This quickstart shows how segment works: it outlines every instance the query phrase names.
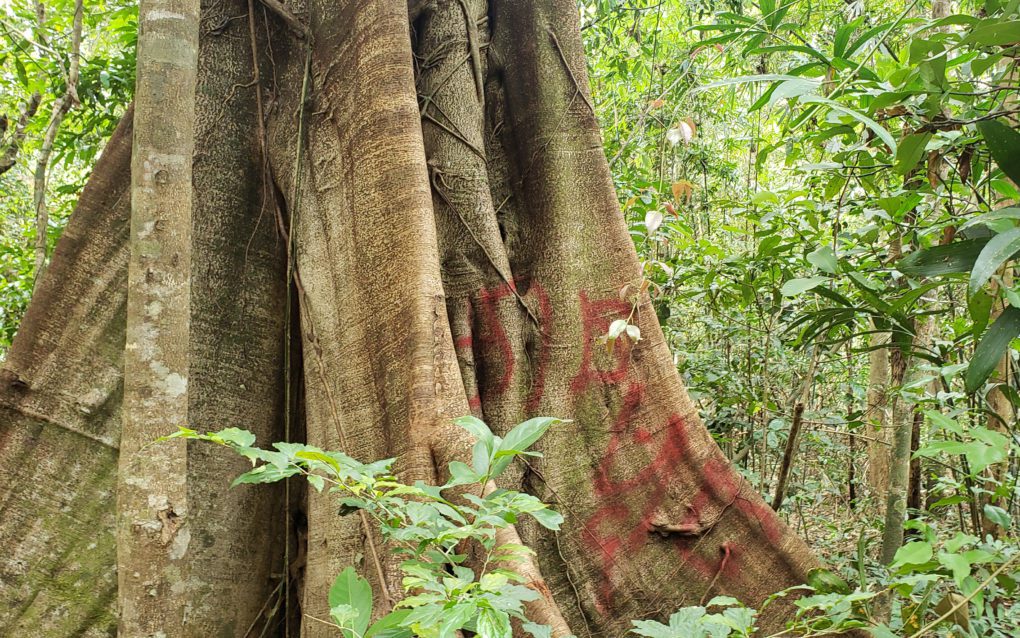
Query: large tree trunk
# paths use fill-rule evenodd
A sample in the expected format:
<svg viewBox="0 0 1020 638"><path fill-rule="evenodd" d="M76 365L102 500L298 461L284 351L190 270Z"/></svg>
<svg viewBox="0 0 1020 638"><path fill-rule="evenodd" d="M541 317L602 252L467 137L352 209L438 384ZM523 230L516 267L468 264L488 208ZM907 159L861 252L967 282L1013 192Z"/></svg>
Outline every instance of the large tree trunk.
<svg viewBox="0 0 1020 638"><path fill-rule="evenodd" d="M613 190L590 100L574 2L568 0L411 3L392 0L318 0L290 8L309 28L305 41L260 7L249 33L244 2L210 3L203 11L194 158L188 422L204 429L235 425L255 430L264 442L289 434L367 460L397 455L402 479L434 481L471 444L450 419L472 411L500 433L529 416L544 414L573 419L539 442L545 457L506 475L504 484L533 492L559 509L567 519L558 535L525 524L516 531L535 551L553 603L578 636L622 636L633 618L654 617L720 593L758 604L771 592L801 582L815 561L803 544L728 464L697 417L676 372L647 295L640 292L641 272ZM0 560L0 575L14 584L2 589L0 626L48 636L112 632L113 563L112 514L126 283L127 231L126 209L84 197L6 365L1 446L4 477L17 487L0 512L0 536L17 548ZM327 618L326 589L338 571L352 563L373 582L382 607L400 594L396 565L377 536L357 515L340 517L327 496L314 494L307 504L307 543L296 549L278 537L300 538L277 492L225 488L238 466L203 448L187 448L177 473L187 484L187 514L175 511L161 574L160 614L180 621L167 636L242 636L263 609L275 609L276 577L295 572L305 551L300 614ZM34 392L83 397L103 377L112 387L95 437L67 433L64 405L28 401ZM595 342L612 321L632 314L644 337L608 353ZM92 180L126 187L127 150L112 143ZM40 387L36 368L60 340L72 341L58 356L76 374L54 369ZM285 414L286 376L304 375L304 411ZM294 240L294 323L287 329L287 246ZM105 599L66 596L55 573L80 584L85 594L105 582ZM104 549L83 565L74 549L104 529ZM119 259L80 260L72 242L113 251ZM294 375L284 374L287 334L300 341ZM46 548L24 539L28 525L50 528ZM169 518L159 502L147 514L164 532ZM90 214L112 227L102 238L90 234ZM303 636L331 635L325 624L306 622ZM763 623L781 625L785 611L776 604ZM66 327L71 312L97 314ZM260 167L263 113L267 169ZM264 62L255 85L252 57Z"/></svg>

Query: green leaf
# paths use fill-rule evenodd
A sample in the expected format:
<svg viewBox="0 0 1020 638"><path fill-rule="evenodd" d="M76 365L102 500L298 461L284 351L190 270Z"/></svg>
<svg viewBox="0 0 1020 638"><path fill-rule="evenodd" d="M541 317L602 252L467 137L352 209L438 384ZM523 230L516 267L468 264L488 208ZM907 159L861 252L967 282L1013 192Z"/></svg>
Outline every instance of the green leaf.
<svg viewBox="0 0 1020 638"><path fill-rule="evenodd" d="M410 629L403 627L402 623L411 612L409 609L399 609L391 612L381 618L368 629L365 638L410 638L412 635Z"/></svg>
<svg viewBox="0 0 1020 638"><path fill-rule="evenodd" d="M541 438L550 427L564 421L554 417L535 417L519 424L506 434L500 449L505 450L512 450L525 451Z"/></svg>
<svg viewBox="0 0 1020 638"><path fill-rule="evenodd" d="M239 428L231 427L212 434L213 438L223 442L223 444L241 447L250 447L255 443L256 437L253 433Z"/></svg>
<svg viewBox="0 0 1020 638"><path fill-rule="evenodd" d="M962 231L977 225L989 225L1005 219L1014 220L1020 220L1020 207L1006 207L977 216L969 220L958 229Z"/></svg>
<svg viewBox="0 0 1020 638"><path fill-rule="evenodd" d="M993 523L1005 529L1009 529L1011 517L1003 508L990 504L985 504L983 510L984 516Z"/></svg>
<svg viewBox="0 0 1020 638"><path fill-rule="evenodd" d="M13 60L17 76L21 85L27 88L29 86L29 82L26 70L23 64L17 55L13 59Z"/></svg>
<svg viewBox="0 0 1020 638"><path fill-rule="evenodd" d="M519 456L535 443L551 426L562 421L553 417L535 417L519 424L506 434L505 439L499 444L491 466L490 475L494 478L500 475L510 464L515 456ZM501 452L513 452L509 455L499 453Z"/></svg>
<svg viewBox="0 0 1020 638"><path fill-rule="evenodd" d="M543 527L554 531L559 530L564 518L560 513L548 508L531 511L530 513Z"/></svg>
<svg viewBox="0 0 1020 638"><path fill-rule="evenodd" d="M990 120L977 123L977 127L985 141L991 155L1002 171L1016 184L1020 184L1020 133L1001 121L997 120Z"/></svg>
<svg viewBox="0 0 1020 638"><path fill-rule="evenodd" d="M494 436L488 426L478 418L469 415L455 419L454 423L458 426L466 430L470 433L479 441L491 442Z"/></svg>
<svg viewBox="0 0 1020 638"><path fill-rule="evenodd" d="M1009 346L1010 342L1020 334L1020 309L1008 306L989 328L976 348L965 375L965 388L968 393L972 393L979 389L995 368Z"/></svg>
<svg viewBox="0 0 1020 638"><path fill-rule="evenodd" d="M830 279L824 276L815 276L807 278L797 278L789 280L782 285L781 290L782 295L789 297L797 296L816 287Z"/></svg>
<svg viewBox="0 0 1020 638"><path fill-rule="evenodd" d="M356 636L363 636L368 627L372 611L372 592L368 581L358 575L353 567L347 567L336 578L328 593L328 602L331 609L343 605L349 605L357 612L357 616L351 620L350 629L343 631L345 638L356 638Z"/></svg>
<svg viewBox="0 0 1020 638"><path fill-rule="evenodd" d="M1006 261L1014 257L1020 250L1020 228L1015 228L997 235L990 240L981 251L972 269L968 287L969 294L974 295Z"/></svg>
<svg viewBox="0 0 1020 638"><path fill-rule="evenodd" d="M906 175L912 171L918 164L923 156L926 146L932 135L931 133L909 134L901 140L897 150L893 168L896 173L900 175Z"/></svg>
<svg viewBox="0 0 1020 638"><path fill-rule="evenodd" d="M809 253L806 257L807 261L823 272L834 274L838 271L838 261L833 249L830 245L824 245Z"/></svg>
<svg viewBox="0 0 1020 638"><path fill-rule="evenodd" d="M914 565L920 565L926 563L932 559L933 555L932 543L920 541L914 541L906 544L899 548L894 556L893 566Z"/></svg>
<svg viewBox="0 0 1020 638"><path fill-rule="evenodd" d="M825 594L832 593L849 594L851 589L844 579L834 572L821 568L814 568L808 574L808 579L807 584L814 588L817 592Z"/></svg>
<svg viewBox="0 0 1020 638"><path fill-rule="evenodd" d="M522 623L522 628L529 633L535 638L552 638L552 628L547 625L541 625L531 622Z"/></svg>
<svg viewBox="0 0 1020 638"><path fill-rule="evenodd" d="M757 191L751 198L751 202L756 205L760 205L769 202L767 203L779 204L779 197L774 193L767 191Z"/></svg>
<svg viewBox="0 0 1020 638"><path fill-rule="evenodd" d="M894 155L897 151L897 145L895 140L889 131L872 119L857 111L828 98L817 96L811 96L805 95L800 98L802 102L823 104L836 111L845 114L862 123L873 131L889 148Z"/></svg>
<svg viewBox="0 0 1020 638"><path fill-rule="evenodd" d="M451 461L448 466L451 476L450 480L444 485L444 489L461 485L477 483L482 477L464 463L459 461Z"/></svg>
<svg viewBox="0 0 1020 638"><path fill-rule="evenodd" d="M980 46L1001 46L1020 42L1020 21L1003 21L996 16L983 21L961 40L961 44L976 44Z"/></svg>
<svg viewBox="0 0 1020 638"><path fill-rule="evenodd" d="M480 612L477 622L477 630L476 635L482 638L512 638L512 632L509 620L509 615L505 612L483 607Z"/></svg>
<svg viewBox="0 0 1020 638"><path fill-rule="evenodd" d="M973 321L971 332L975 338L979 337L987 328L995 298L983 289L976 294L967 298L968 313Z"/></svg>

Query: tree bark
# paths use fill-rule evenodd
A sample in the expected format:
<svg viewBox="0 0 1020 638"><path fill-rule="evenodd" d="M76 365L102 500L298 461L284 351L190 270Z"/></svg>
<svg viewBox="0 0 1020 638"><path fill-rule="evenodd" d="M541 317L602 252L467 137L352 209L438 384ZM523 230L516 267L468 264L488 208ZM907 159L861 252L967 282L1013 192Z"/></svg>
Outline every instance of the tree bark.
<svg viewBox="0 0 1020 638"><path fill-rule="evenodd" d="M872 334L871 341L872 349L869 354L870 363L868 380L865 421L871 426L867 428L868 437L867 448L868 463L866 476L872 496L880 498L887 493L889 481L889 450L892 438L888 411L889 407L888 394L890 386L889 349L884 345L888 343L888 333Z"/></svg>
<svg viewBox="0 0 1020 638"><path fill-rule="evenodd" d="M127 276L132 116L129 110L106 146L55 250L50 267L38 285L19 332L0 371L0 515L0 541L5 549L0 566L0 636L107 636L117 622L113 611L116 594L114 523L114 488L119 440Z"/></svg>
<svg viewBox="0 0 1020 638"><path fill-rule="evenodd" d="M731 594L755 606L773 591L802 582L816 560L729 464L699 420L677 374L647 295L619 295L640 288L641 271L612 186L588 89L575 5L572 1L450 0L412 5L392 0L318 0L287 7L308 26L308 39L259 10L255 43L244 21L219 20L244 14L244 6L203 6L203 29L197 86L192 221L187 421L211 429L233 425L257 430L263 443L285 436L280 424L298 418L308 442L368 460L396 456L401 480L439 481L449 460L463 458L472 442L450 420L473 411L499 434L528 416L546 414L572 419L539 442L544 456L505 475L503 486L525 489L552 503L568 519L557 535L524 523L513 531L537 552L533 585L544 594L538 604L579 636L622 636L635 618L663 617L675 608L717 594ZM266 526L289 524L278 497L256 490L221 492L238 467L201 448L186 448L173 472L186 486L187 511L175 534L190 530L191 542L179 560L181 594L157 597L155 613L187 620L166 635L242 635L276 588L271 573L298 573L284 555L292 547ZM327 495L311 494L307 504L307 551L300 616L329 617L325 593L337 572L352 564L373 583L379 609L399 596L399 570L376 534L355 515L340 517ZM287 252L293 258L295 323L304 388L304 411L283 414ZM629 316L644 336L607 352L595 342L613 320ZM31 565L15 575L16 589L31 581L45 595L52 586ZM257 109L251 50L262 66L263 110ZM765 627L781 627L788 610L777 602L761 621ZM265 115L267 171L258 165L260 121ZM11 357L30 358L36 346L20 335ZM54 557L53 562L85 582L96 577ZM303 636L330 635L326 625L306 621ZM107 605L102 620L86 626L98 636L111 628ZM149 433L131 432L137 442L177 425L168 419ZM29 426L13 420L4 424L5 440ZM74 635L72 630L46 627L45 636ZM3 509L0 535L15 525ZM110 329L123 339L123 313ZM41 602L36 613L56 614L51 603ZM92 264L90 274L111 272L106 265ZM4 471L14 462L4 443ZM112 568L112 546L100 564ZM62 613L89 616L73 605Z"/></svg>
<svg viewBox="0 0 1020 638"><path fill-rule="evenodd" d="M798 402L795 407L793 418L786 446L780 467L774 497L771 506L773 510L779 511L785 498L787 482L794 458L803 417L804 403Z"/></svg>

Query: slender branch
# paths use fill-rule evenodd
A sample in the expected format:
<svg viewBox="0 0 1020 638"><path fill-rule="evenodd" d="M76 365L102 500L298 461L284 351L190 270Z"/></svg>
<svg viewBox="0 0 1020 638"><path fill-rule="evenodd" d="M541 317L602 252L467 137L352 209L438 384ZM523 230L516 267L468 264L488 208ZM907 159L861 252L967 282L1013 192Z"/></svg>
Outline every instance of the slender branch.
<svg viewBox="0 0 1020 638"><path fill-rule="evenodd" d="M0 175L6 172L15 166L17 156L26 135L27 126L31 119L36 113L41 101L41 95L37 91L30 96L20 117L13 131L5 144L6 148L0 156Z"/></svg>
<svg viewBox="0 0 1020 638"><path fill-rule="evenodd" d="M48 215L46 200L47 173L54 143L64 118L71 108L78 106L79 100L77 89L79 74L81 39L83 15L83 0L76 0L72 31L72 40L65 92L54 101L35 169L33 201L36 214L35 269L35 286L40 281L47 257L47 241ZM42 11L40 3L39 15L41 20Z"/></svg>

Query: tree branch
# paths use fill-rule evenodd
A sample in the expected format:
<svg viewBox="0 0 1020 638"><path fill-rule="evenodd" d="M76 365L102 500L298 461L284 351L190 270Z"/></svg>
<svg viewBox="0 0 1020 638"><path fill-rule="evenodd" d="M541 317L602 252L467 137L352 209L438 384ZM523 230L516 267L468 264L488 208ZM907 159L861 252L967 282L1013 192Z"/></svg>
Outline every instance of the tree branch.
<svg viewBox="0 0 1020 638"><path fill-rule="evenodd" d="M35 169L33 200L36 216L37 231L35 245L35 281L37 285L40 280L47 259L47 242L48 212L46 202L46 193L47 173L54 143L61 124L70 109L79 105L77 87L79 75L81 38L83 15L83 0L76 0L72 31L72 40L65 93L54 101ZM43 14L40 2L38 11L41 20Z"/></svg>
<svg viewBox="0 0 1020 638"><path fill-rule="evenodd" d="M0 175L11 169L16 163L16 159L26 135L27 126L31 119L36 113L41 101L41 95L35 91L27 101L24 109L12 133L3 145L5 149L0 156Z"/></svg>

